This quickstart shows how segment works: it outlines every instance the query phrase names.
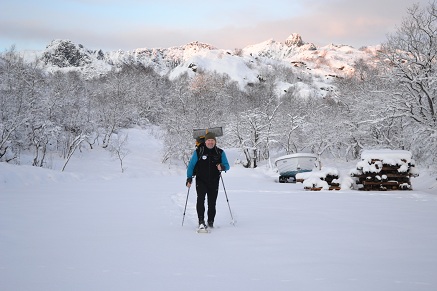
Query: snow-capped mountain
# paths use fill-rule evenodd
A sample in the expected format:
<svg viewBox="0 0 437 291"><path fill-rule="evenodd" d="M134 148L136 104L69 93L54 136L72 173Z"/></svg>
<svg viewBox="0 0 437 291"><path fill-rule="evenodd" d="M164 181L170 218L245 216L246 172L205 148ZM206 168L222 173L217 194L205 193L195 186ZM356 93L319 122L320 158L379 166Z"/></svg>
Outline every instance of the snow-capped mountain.
<svg viewBox="0 0 437 291"><path fill-rule="evenodd" d="M114 67L119 67L124 64L140 65L150 67L161 75L166 75L172 80L185 72L192 76L201 70L226 74L239 83L242 89L248 84L267 80L278 67L292 68L299 75L307 75L312 77L309 85L309 80L292 82L284 78L275 80L279 94L291 87L299 88L302 95L313 94L325 95L329 88L332 79L345 76L353 71L353 63L358 59L370 60L376 53L377 47L368 47L364 49L357 49L347 45L338 45L330 44L322 47L318 47L312 43L304 42L299 34L293 33L283 43L271 39L261 43L234 50L218 49L210 45L198 42L192 42L183 46L167 48L141 48L130 51L119 51L104 52L100 50L89 50L80 44L76 44L68 40L54 40L41 52L36 52L36 57L40 59L45 69L49 71L62 70L77 70L90 77L104 74Z"/></svg>

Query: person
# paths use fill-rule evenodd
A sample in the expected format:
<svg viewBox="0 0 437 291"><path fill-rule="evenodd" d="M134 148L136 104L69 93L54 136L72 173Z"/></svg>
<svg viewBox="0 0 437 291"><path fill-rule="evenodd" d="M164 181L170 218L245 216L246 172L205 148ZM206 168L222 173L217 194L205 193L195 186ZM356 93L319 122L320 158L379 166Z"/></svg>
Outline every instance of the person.
<svg viewBox="0 0 437 291"><path fill-rule="evenodd" d="M225 152L216 146L216 135L211 132L205 135L204 143L199 146L193 153L187 168L187 175L186 186L191 187L193 176L196 176L196 186L197 198L196 209L200 228L206 229L208 227L213 228L216 214L216 204L218 193L220 176L222 171L228 171L230 168ZM205 197L207 197L207 226L205 223Z"/></svg>

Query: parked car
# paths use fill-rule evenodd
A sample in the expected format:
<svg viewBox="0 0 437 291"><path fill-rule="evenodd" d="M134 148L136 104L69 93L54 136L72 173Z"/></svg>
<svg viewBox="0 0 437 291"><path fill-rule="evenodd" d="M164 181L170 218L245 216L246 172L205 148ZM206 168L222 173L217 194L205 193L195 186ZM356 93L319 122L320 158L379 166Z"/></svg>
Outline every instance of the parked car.
<svg viewBox="0 0 437 291"><path fill-rule="evenodd" d="M296 183L296 173L309 172L315 169L320 169L320 163L317 155L309 153L296 153L294 154L287 155L279 157L275 161L275 165L277 168L280 175L279 180L280 183Z"/></svg>

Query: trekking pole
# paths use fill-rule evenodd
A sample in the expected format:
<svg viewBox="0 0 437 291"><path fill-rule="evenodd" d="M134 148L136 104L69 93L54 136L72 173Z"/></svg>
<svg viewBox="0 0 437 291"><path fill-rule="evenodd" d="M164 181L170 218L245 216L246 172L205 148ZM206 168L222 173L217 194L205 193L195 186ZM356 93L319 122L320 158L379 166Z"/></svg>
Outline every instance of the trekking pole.
<svg viewBox="0 0 437 291"><path fill-rule="evenodd" d="M222 182L223 188L227 202L230 213L231 219L232 219L231 223L235 226L235 223L232 213L230 206L229 201L225 187L223 179L221 174L220 172L220 177Z"/></svg>
<svg viewBox="0 0 437 291"><path fill-rule="evenodd" d="M188 189L186 199L184 210L182 222L182 226L183 226L186 212L187 205L189 194L190 188L192 187L188 187Z"/></svg>

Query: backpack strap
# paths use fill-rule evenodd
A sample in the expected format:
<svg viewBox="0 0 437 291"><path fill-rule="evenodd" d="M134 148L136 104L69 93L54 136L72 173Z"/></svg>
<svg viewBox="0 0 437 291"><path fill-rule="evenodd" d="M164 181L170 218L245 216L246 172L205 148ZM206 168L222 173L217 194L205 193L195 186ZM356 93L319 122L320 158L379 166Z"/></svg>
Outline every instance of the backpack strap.
<svg viewBox="0 0 437 291"><path fill-rule="evenodd" d="M196 148L197 156L199 161L204 152L204 149L205 145L203 144L201 145L200 146ZM218 156L220 156L220 163L221 161L221 155L223 151L222 149L221 149L216 146L215 145L215 150Z"/></svg>
<svg viewBox="0 0 437 291"><path fill-rule="evenodd" d="M197 147L196 151L197 153L198 159L199 161L202 155L203 155L204 149L204 145L199 145L201 146Z"/></svg>

